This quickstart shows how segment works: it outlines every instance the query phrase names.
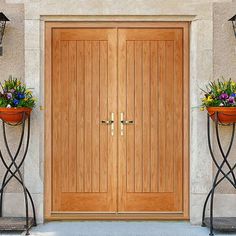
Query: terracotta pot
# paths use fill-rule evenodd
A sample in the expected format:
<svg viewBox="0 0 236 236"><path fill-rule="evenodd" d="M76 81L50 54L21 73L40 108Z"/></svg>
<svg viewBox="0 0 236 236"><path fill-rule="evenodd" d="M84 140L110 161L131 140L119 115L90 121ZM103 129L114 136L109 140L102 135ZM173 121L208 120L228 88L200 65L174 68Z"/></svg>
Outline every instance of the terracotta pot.
<svg viewBox="0 0 236 236"><path fill-rule="evenodd" d="M208 107L207 110L209 114L213 121L215 121L215 113L218 112L218 121L221 123L225 124L236 123L236 107Z"/></svg>
<svg viewBox="0 0 236 236"><path fill-rule="evenodd" d="M31 108L21 107L23 108L6 108L0 107L0 119L4 120L5 122L12 123L20 123L22 121L24 113L25 111L26 116L26 120L29 117L32 110Z"/></svg>

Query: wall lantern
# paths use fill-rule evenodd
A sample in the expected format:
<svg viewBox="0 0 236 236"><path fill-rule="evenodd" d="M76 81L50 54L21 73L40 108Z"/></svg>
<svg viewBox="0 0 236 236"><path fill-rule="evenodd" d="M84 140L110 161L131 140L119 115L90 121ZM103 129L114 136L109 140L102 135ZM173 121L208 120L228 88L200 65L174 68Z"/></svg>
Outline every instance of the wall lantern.
<svg viewBox="0 0 236 236"><path fill-rule="evenodd" d="M7 20L8 22L9 20L1 11L0 13L0 56L2 56L3 51L2 46L2 42L5 28Z"/></svg>
<svg viewBox="0 0 236 236"><path fill-rule="evenodd" d="M236 15L233 16L233 17L228 20L232 22L232 24L235 36L236 38Z"/></svg>

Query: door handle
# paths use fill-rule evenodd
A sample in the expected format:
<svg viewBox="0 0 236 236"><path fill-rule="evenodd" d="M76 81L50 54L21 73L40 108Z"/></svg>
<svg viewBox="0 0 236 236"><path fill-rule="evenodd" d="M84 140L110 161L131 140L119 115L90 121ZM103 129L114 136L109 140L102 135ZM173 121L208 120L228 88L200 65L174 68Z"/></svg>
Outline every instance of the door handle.
<svg viewBox="0 0 236 236"><path fill-rule="evenodd" d="M134 124L134 121L132 120L124 120L124 114L122 111L120 114L120 126L121 136L125 135L124 134L124 125L127 125Z"/></svg>
<svg viewBox="0 0 236 236"><path fill-rule="evenodd" d="M114 123L114 121L110 120L102 120L101 123L103 124L110 125Z"/></svg>
<svg viewBox="0 0 236 236"><path fill-rule="evenodd" d="M111 127L111 134L113 137L114 133L114 114L112 111L111 115L111 119L109 120L102 120L101 123L104 124L112 126Z"/></svg>
<svg viewBox="0 0 236 236"><path fill-rule="evenodd" d="M120 122L124 125L134 124L134 121L132 120L124 120Z"/></svg>

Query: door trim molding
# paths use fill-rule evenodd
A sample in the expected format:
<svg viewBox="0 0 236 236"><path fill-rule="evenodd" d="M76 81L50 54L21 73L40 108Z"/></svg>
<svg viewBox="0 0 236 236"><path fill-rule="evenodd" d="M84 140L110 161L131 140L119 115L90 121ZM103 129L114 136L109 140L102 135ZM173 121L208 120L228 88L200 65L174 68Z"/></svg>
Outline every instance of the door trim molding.
<svg viewBox="0 0 236 236"><path fill-rule="evenodd" d="M45 84L45 106L45 136L44 143L45 147L44 192L44 216L45 220L57 220L61 219L70 220L74 219L109 220L119 219L127 220L138 219L142 220L147 219L163 219L161 220L180 219L185 220L189 219L189 196L190 198L189 187L190 178L189 171L189 103L189 36L189 30L190 22L155 22L151 21L139 22L134 21L126 22L108 22L104 21L96 22L59 22L45 21ZM82 27L91 28L115 28L120 27L131 28L181 28L183 31L183 85L184 90L183 97L183 117L184 115L183 124L183 151L184 149L183 158L183 213L167 213L169 214L157 213L148 214L142 213L108 214L94 213L92 214L52 213L52 161L51 156L52 149L51 114L52 110L51 93L51 79L52 59L51 55L52 41L52 30L56 28L68 28L84 28Z"/></svg>

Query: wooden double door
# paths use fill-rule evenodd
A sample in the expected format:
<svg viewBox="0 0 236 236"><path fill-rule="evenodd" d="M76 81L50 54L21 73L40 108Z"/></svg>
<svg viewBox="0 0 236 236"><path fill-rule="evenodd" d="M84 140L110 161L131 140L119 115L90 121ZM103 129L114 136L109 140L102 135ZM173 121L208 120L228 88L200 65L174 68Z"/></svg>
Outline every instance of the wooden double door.
<svg viewBox="0 0 236 236"><path fill-rule="evenodd" d="M52 41L51 55L52 61L51 84L51 162L52 212L83 213L112 213L116 214L129 213L151 214L156 213L173 213L180 214L184 212L185 191L184 170L186 166L184 157L185 153L184 122L184 109L184 37L183 28L171 27L78 27L74 28L61 27L52 29Z"/></svg>

